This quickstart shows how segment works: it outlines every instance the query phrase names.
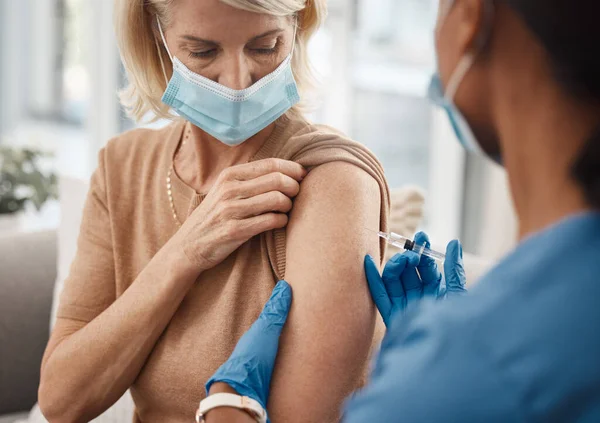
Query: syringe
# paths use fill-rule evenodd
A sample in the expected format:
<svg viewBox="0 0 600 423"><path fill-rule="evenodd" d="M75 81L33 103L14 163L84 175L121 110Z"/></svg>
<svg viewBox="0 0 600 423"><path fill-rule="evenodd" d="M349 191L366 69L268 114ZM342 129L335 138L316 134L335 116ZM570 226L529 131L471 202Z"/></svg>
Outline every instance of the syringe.
<svg viewBox="0 0 600 423"><path fill-rule="evenodd" d="M436 260L443 261L445 260L445 254L438 252L426 247L424 244L417 244L412 240L392 232L388 233L384 232L378 232L379 237L386 239L387 243L398 248L406 250L416 252L419 256L423 255L431 258Z"/></svg>

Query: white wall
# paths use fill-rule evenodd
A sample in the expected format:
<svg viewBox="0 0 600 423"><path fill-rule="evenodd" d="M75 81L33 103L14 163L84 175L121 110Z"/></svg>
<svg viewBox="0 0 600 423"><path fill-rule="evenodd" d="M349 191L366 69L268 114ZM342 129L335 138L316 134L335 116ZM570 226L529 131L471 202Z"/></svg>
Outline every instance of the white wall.
<svg viewBox="0 0 600 423"><path fill-rule="evenodd" d="M485 188L482 194L482 216L481 231L478 242L478 253L483 256L492 259L498 259L502 257L516 245L518 233L518 222L510 193L506 172L501 168L493 164L488 164L487 171Z"/></svg>
<svg viewBox="0 0 600 423"><path fill-rule="evenodd" d="M464 209L462 214L463 224L462 239L467 250L492 260L498 260L516 245L518 229L518 224L511 197L505 170L487 159L474 155L469 155L467 159Z"/></svg>
<svg viewBox="0 0 600 423"><path fill-rule="evenodd" d="M430 187L426 198L430 219L428 230L431 238L436 240L436 245L446 245L450 240L461 237L464 190L465 151L455 139L454 133L449 123L445 112L436 108L432 108L433 117L430 150Z"/></svg>

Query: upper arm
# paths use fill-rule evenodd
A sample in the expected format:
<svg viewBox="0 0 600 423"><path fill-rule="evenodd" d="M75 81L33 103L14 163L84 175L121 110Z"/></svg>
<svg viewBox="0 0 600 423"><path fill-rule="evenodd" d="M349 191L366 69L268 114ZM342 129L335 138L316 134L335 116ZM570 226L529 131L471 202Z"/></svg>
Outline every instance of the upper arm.
<svg viewBox="0 0 600 423"><path fill-rule="evenodd" d="M444 324L450 315L446 313L433 313L425 307L422 313L415 315L406 315L396 320L388 330L369 385L347 403L344 412L344 423L397 422L477 422L496 423L525 421L518 399L518 390L504 379L492 361L488 352L472 335L469 323L454 326Z"/></svg>
<svg viewBox="0 0 600 423"><path fill-rule="evenodd" d="M115 301L116 292L115 285L115 271L109 213L107 204L104 161L106 152L102 150L99 155L99 165L91 179L90 186L85 203L77 243L77 251L64 284L57 313L57 320L52 332L44 357L43 365L61 341L86 325Z"/></svg>
<svg viewBox="0 0 600 423"><path fill-rule="evenodd" d="M302 183L300 193L294 204L287 230L286 259L286 280L292 285L294 298L290 314L281 340L279 353L273 378L269 407L271 419L274 423L313 422L323 423L336 421L343 399L353 391L363 379L373 339L376 312L368 290L363 268L365 254L379 255L379 238L371 231L379 229L381 196L377 182L363 170L347 163L333 162L313 169Z"/></svg>

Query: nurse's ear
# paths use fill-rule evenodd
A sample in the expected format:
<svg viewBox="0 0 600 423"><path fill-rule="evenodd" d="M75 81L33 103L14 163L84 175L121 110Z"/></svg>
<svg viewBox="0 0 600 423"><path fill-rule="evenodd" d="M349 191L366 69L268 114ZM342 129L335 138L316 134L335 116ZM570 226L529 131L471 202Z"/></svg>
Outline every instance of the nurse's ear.
<svg viewBox="0 0 600 423"><path fill-rule="evenodd" d="M489 18L492 14L491 5L486 5L486 0L440 0L440 6L438 20L436 28L436 38L439 48L444 49L449 47L450 42L457 56L461 57L469 53L475 53L480 50L488 34L487 28L489 28Z"/></svg>
<svg viewBox="0 0 600 423"><path fill-rule="evenodd" d="M490 34L491 22L493 18L493 6L485 0L440 0L438 19L435 34L438 68L442 81L447 82L456 70L459 63L466 55L479 53Z"/></svg>

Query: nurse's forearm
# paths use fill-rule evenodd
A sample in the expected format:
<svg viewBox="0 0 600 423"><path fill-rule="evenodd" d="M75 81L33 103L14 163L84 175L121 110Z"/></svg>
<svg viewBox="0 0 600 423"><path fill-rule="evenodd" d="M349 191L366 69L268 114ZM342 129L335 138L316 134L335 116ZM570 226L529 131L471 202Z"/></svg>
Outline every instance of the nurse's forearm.
<svg viewBox="0 0 600 423"><path fill-rule="evenodd" d="M65 319L59 319L43 360L39 396L41 410L49 421L62 421L79 422L88 421L100 414L113 404L133 383L157 341L198 276L187 269L185 259L172 250L162 249L149 263L125 292L112 305L90 322L78 327L78 322Z"/></svg>

